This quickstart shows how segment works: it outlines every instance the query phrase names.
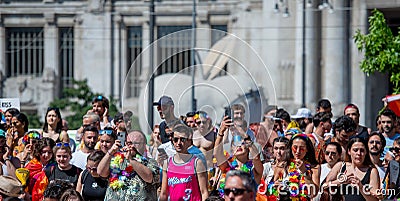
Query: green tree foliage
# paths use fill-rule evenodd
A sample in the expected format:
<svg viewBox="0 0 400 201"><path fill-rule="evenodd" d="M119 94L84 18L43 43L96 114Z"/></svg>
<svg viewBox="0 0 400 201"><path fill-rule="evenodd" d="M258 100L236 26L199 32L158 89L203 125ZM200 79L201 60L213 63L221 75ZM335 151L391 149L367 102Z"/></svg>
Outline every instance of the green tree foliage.
<svg viewBox="0 0 400 201"><path fill-rule="evenodd" d="M390 81L393 83L394 89L393 89L396 94L400 93L400 85L399 87L400 79L400 39L399 35L394 36L392 32L386 23L383 13L375 9L372 12L372 14L369 18L369 34L362 34L360 30L357 30L354 37L358 50L364 53L365 57L362 61L360 66L361 70L369 75L375 72L385 73L389 73L390 77Z"/></svg>
<svg viewBox="0 0 400 201"><path fill-rule="evenodd" d="M73 80L73 87L69 88L65 88L63 91L63 98L59 99L56 99L50 103L50 107L57 107L61 109L66 116L62 117L67 120L69 124L69 129L78 129L82 124L82 118L86 113L86 112L92 108L92 102L93 98L103 94L101 94L92 92L90 88L87 83L87 79L81 81ZM115 100L110 99L110 106L109 113L112 118L118 110L115 104Z"/></svg>

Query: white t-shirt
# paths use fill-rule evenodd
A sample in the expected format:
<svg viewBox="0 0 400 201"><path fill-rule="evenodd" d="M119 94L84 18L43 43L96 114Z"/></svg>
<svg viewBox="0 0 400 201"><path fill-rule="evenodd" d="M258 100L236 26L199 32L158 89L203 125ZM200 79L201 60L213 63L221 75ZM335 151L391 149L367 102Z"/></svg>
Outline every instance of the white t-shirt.
<svg viewBox="0 0 400 201"><path fill-rule="evenodd" d="M72 158L70 162L70 164L72 164L79 168L83 170L86 169L87 159L87 158L90 153L85 153L80 150L78 150L72 154Z"/></svg>
<svg viewBox="0 0 400 201"><path fill-rule="evenodd" d="M320 179L321 185L322 183L325 179L331 170L331 168L327 165L329 164L325 163L321 165L321 170Z"/></svg>

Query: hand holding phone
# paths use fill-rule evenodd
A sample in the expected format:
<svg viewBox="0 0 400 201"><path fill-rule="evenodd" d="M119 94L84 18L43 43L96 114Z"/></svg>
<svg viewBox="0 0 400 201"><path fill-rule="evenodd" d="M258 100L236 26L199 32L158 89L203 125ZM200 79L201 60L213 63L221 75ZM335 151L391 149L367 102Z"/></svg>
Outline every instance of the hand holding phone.
<svg viewBox="0 0 400 201"><path fill-rule="evenodd" d="M121 141L120 142L122 147L125 146L126 134L126 132L118 132L117 135L117 140Z"/></svg>
<svg viewBox="0 0 400 201"><path fill-rule="evenodd" d="M231 118L232 120L232 111L230 106L226 106L228 107L225 107L225 112L224 116L228 116L230 120Z"/></svg>

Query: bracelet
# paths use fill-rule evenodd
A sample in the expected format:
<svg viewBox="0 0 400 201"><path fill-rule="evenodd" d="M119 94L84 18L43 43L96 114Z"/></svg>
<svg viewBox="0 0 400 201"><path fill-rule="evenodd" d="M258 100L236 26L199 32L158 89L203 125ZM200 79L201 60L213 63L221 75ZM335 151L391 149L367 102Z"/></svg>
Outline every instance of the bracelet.
<svg viewBox="0 0 400 201"><path fill-rule="evenodd" d="M107 154L109 154L110 156L114 156L113 155L108 149Z"/></svg>

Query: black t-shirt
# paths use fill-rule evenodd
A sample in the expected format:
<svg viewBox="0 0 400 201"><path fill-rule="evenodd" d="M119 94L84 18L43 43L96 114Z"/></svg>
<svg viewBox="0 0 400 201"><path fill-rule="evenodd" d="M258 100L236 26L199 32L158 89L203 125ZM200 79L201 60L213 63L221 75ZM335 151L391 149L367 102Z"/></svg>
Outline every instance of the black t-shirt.
<svg viewBox="0 0 400 201"><path fill-rule="evenodd" d="M59 169L58 165L50 167L49 167L45 169L45 172L47 177L49 181L57 180L61 180L69 182L75 185L76 187L80 172L82 172L83 171L79 168L73 165L72 166L69 170L63 170Z"/></svg>
<svg viewBox="0 0 400 201"><path fill-rule="evenodd" d="M94 177L87 171L89 170L84 170L81 179L82 179L81 183L83 184L82 195L85 201L103 201L105 197L107 188L108 186L108 180L100 177Z"/></svg>

